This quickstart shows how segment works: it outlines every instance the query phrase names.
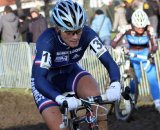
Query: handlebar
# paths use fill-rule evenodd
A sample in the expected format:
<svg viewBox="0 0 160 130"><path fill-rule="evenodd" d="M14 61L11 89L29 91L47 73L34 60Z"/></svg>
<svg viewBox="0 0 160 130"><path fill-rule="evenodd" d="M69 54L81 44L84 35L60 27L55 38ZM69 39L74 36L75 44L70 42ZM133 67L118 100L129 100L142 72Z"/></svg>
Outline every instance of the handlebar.
<svg viewBox="0 0 160 130"><path fill-rule="evenodd" d="M102 94L102 95L92 97L94 96L92 96L85 99L80 99L82 104L81 103L82 107L86 102L90 104L98 103L99 104L103 104L103 101L107 100L106 94Z"/></svg>
<svg viewBox="0 0 160 130"><path fill-rule="evenodd" d="M86 108L90 108L92 104L95 104L96 103L100 105L104 104L104 101L108 100L107 99L106 94L102 94L102 95L92 97L94 96L92 96L85 99L80 99L76 100L78 101L78 107L83 106ZM60 123L60 128L64 128L68 127L68 104L66 100L64 101L63 101L62 105L60 107L61 112L63 116L63 120L61 125Z"/></svg>
<svg viewBox="0 0 160 130"><path fill-rule="evenodd" d="M144 70L146 70L152 62L153 64L154 62L154 55L155 54L151 53L147 56L142 55L140 54L136 54L125 50L126 47L122 46L118 48L117 47L117 52L121 52L119 53L124 54L125 58L126 58L126 62L125 60L124 64L128 65L124 68L128 68L126 69L130 68L128 66L131 66L129 64L131 63L128 63L126 64L127 58L129 61L129 58L136 58L142 60L142 62L145 61L146 63L145 67L144 65ZM121 59L119 56L118 60L116 60L117 65L119 65L120 66L123 62L119 59Z"/></svg>
<svg viewBox="0 0 160 130"><path fill-rule="evenodd" d="M151 53L147 56L136 54L129 52L130 53L126 53L125 56L132 57L132 58L136 58L145 60L149 60L149 58L154 58L154 54Z"/></svg>
<svg viewBox="0 0 160 130"><path fill-rule="evenodd" d="M154 58L154 54L152 53L151 53L147 56L142 55L133 53L128 51L127 52L125 48L127 47L123 46L120 46L122 47L118 47L114 50L118 50L116 51L122 53L127 57L131 57L140 59L147 60L150 58ZM127 48L127 50L128 50L128 49Z"/></svg>
<svg viewBox="0 0 160 130"><path fill-rule="evenodd" d="M80 99L82 98L78 99L77 98L78 106L78 107L83 106L87 106L85 105L89 106L96 103L102 105L100 104L104 104L102 103L107 100L106 94L101 94L103 95L96 96L92 96L88 97L85 99ZM61 106L62 115L64 112L64 108L68 108L68 105L66 100L64 101L63 102Z"/></svg>

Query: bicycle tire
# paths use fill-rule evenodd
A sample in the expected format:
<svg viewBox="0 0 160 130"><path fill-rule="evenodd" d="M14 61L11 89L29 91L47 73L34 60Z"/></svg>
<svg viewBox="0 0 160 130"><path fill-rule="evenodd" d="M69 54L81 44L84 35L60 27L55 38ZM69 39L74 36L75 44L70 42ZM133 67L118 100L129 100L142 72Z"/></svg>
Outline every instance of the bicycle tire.
<svg viewBox="0 0 160 130"><path fill-rule="evenodd" d="M115 114L117 119L120 120L125 121L129 121L130 119L136 104L138 99L138 83L137 78L135 74L133 69L131 67L130 75L127 80L129 81L128 85L126 86L122 86L123 91L122 89L123 92L125 88L128 87L129 87L130 90L132 84L133 86L134 84L134 94L129 94L129 96L130 96L128 100L126 100L122 95L120 99L120 100L115 102Z"/></svg>
<svg viewBox="0 0 160 130"><path fill-rule="evenodd" d="M117 101L115 101L115 106L114 111L115 109L115 115L118 120L127 121L129 121L133 110L134 105L133 104L131 101L132 100L127 100L123 98L123 97L122 95L121 100Z"/></svg>

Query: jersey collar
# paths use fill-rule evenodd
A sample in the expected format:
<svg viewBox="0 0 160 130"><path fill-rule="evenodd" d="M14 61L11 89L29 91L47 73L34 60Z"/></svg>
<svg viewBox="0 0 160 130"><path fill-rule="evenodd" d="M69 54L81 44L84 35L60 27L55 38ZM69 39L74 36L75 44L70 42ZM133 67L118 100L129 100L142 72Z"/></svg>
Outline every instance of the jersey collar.
<svg viewBox="0 0 160 130"><path fill-rule="evenodd" d="M60 42L60 43L66 46L68 46L62 39L58 34L58 38Z"/></svg>

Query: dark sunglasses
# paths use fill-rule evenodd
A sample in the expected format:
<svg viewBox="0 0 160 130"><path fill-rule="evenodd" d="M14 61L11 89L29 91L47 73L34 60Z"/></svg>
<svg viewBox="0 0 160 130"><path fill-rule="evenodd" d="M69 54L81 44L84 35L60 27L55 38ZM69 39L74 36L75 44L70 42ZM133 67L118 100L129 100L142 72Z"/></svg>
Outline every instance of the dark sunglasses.
<svg viewBox="0 0 160 130"><path fill-rule="evenodd" d="M77 34L78 35L82 33L82 29L82 28L75 31L63 31L69 35L73 35Z"/></svg>

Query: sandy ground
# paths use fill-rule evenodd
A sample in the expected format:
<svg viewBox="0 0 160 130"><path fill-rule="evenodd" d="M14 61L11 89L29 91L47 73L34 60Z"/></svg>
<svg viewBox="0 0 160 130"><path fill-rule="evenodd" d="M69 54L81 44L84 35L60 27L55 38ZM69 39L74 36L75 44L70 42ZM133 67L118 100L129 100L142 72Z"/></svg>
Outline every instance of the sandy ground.
<svg viewBox="0 0 160 130"><path fill-rule="evenodd" d="M0 92L0 130L48 130L41 117L35 105L31 94L16 94L9 92ZM112 114L108 116L108 120L109 130L160 130L160 114L155 110L153 105L141 105L133 114L131 120L128 122L124 122L116 120L114 114Z"/></svg>

